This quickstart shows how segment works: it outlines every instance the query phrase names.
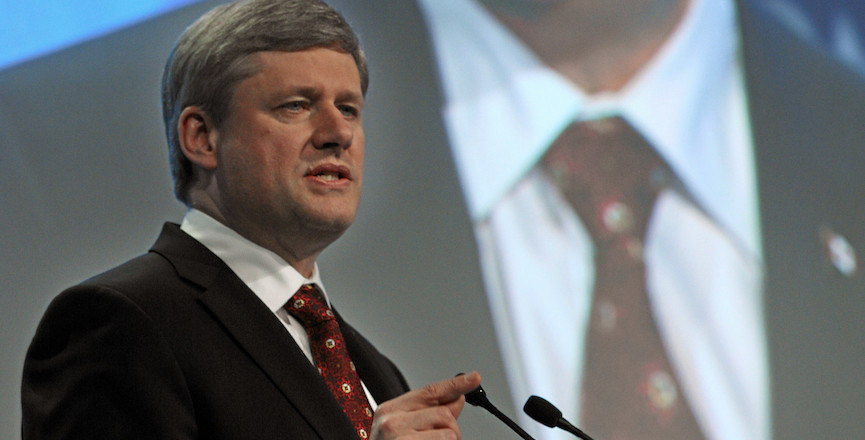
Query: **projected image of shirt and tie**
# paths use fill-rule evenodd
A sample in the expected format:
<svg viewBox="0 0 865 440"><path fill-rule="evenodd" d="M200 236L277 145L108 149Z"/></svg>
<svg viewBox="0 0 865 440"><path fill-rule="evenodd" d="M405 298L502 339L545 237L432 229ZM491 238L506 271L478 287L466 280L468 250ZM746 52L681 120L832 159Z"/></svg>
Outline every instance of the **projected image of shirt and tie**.
<svg viewBox="0 0 865 440"><path fill-rule="evenodd" d="M842 347L861 346L860 338L839 328L837 302L865 292L857 247L862 247L865 194L850 163L862 163L861 147L850 136L865 119L865 106L843 96L862 93L860 77L835 67L835 62L799 38L755 2L727 0L620 1L422 0L420 6L430 30L444 94L443 116L476 237L486 288L516 408L532 394L544 396L595 439L804 439L799 427L832 412L803 396L826 396L842 390L862 362ZM538 429L532 434L545 439L568 439L567 433Z"/></svg>

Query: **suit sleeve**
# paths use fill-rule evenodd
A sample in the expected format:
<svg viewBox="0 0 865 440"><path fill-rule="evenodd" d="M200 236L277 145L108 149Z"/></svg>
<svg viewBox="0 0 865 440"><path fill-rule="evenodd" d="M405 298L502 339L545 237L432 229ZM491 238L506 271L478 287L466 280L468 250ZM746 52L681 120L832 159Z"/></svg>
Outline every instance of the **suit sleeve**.
<svg viewBox="0 0 865 440"><path fill-rule="evenodd" d="M196 439L195 419L191 400L183 375L170 347L144 312L125 296L108 288L96 286L78 286L65 291L52 302L41 321L25 359L22 389L22 439L27 440L70 439Z"/></svg>

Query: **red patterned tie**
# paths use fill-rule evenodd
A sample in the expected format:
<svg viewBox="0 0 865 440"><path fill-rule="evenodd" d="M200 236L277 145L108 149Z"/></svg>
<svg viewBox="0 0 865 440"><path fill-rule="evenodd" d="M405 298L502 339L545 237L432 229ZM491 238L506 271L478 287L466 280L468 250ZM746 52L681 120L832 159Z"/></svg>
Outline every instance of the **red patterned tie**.
<svg viewBox="0 0 865 440"><path fill-rule="evenodd" d="M359 438L368 439L373 419L373 411L367 399L354 365L351 360L337 321L333 313L327 305L320 291L315 285L308 284L301 287L286 307L289 313L303 323L309 337L314 361L329 390L340 404L354 426Z"/></svg>
<svg viewBox="0 0 865 440"><path fill-rule="evenodd" d="M672 369L651 312L646 290L646 270L643 258L643 243L649 218L657 196L662 189L677 182L672 172L646 141L621 118L616 117L571 125L560 137L542 159L542 167L580 217L594 241L596 273L589 330L587 336L582 393L581 423L595 438L611 440L692 440L704 437L692 413Z"/></svg>

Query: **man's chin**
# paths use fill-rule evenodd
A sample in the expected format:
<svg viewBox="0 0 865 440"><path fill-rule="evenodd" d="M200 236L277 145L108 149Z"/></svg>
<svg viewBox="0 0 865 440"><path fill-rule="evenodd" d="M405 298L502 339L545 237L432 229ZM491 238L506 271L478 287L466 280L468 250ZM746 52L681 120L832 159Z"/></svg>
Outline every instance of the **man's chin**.
<svg viewBox="0 0 865 440"><path fill-rule="evenodd" d="M312 215L307 218L307 225L311 233L316 233L332 235L334 240L342 235L353 223L355 216L352 214L332 215Z"/></svg>

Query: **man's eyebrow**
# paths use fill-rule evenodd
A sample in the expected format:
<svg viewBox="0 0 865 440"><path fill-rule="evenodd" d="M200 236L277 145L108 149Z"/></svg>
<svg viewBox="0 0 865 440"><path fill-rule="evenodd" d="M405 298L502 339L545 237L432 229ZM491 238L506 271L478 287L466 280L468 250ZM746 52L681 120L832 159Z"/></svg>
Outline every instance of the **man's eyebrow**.
<svg viewBox="0 0 865 440"><path fill-rule="evenodd" d="M277 94L280 96L288 97L292 96L299 95L306 97L314 97L320 94L315 87L307 86L290 86L285 88L278 91Z"/></svg>
<svg viewBox="0 0 865 440"><path fill-rule="evenodd" d="M319 88L308 86L291 86L277 92L276 95L282 99L297 95L312 99L318 97L322 94ZM364 95L358 91L347 90L347 91L337 93L337 99L341 101L349 101L361 103L365 101Z"/></svg>
<svg viewBox="0 0 865 440"><path fill-rule="evenodd" d="M358 104L362 104L365 102L365 98L363 94L359 92L352 91L348 91L338 95L340 100L353 102Z"/></svg>

